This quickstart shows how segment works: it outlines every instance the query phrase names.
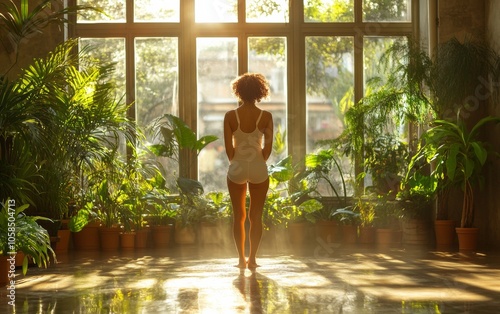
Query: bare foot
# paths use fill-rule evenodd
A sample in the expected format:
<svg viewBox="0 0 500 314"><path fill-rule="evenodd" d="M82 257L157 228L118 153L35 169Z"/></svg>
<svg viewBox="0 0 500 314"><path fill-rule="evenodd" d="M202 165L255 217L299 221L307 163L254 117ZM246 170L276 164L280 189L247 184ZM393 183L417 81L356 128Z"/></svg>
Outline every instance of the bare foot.
<svg viewBox="0 0 500 314"><path fill-rule="evenodd" d="M247 264L247 267L250 269L254 269L256 268L261 266L259 265L254 261L250 262L250 260Z"/></svg>
<svg viewBox="0 0 500 314"><path fill-rule="evenodd" d="M241 261L238 261L240 262L236 265L233 265L236 267L241 269L245 269L247 266L247 264L245 260Z"/></svg>
<svg viewBox="0 0 500 314"><path fill-rule="evenodd" d="M238 264L236 265L233 266L241 269L245 269L246 268L246 264Z"/></svg>

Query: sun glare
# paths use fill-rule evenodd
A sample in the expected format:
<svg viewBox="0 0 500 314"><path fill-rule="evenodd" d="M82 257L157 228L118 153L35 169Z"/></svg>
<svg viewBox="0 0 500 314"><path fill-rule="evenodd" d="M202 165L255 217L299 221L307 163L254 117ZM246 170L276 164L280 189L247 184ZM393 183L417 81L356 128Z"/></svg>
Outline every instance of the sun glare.
<svg viewBox="0 0 500 314"><path fill-rule="evenodd" d="M201 0L195 0L195 23L224 23L237 22L237 0L215 0L211 1Z"/></svg>

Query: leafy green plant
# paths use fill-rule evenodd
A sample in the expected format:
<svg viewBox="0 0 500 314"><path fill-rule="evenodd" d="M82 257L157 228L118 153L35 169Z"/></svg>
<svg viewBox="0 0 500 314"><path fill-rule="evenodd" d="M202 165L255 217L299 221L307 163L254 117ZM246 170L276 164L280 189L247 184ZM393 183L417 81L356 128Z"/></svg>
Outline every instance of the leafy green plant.
<svg viewBox="0 0 500 314"><path fill-rule="evenodd" d="M202 208L200 208L201 212L201 221L213 223L230 217L231 215L231 201L228 193L217 191L206 193L205 197L207 201L205 206Z"/></svg>
<svg viewBox="0 0 500 314"><path fill-rule="evenodd" d="M165 114L165 115L156 119L148 126L148 130L151 134L153 139L157 139L161 142L157 144L151 144L148 148L157 156L170 158L179 161L179 154L182 149L187 149L196 153L197 154L210 143L215 141L219 138L213 135L207 135L198 139L196 133L180 118L171 114Z"/></svg>
<svg viewBox="0 0 500 314"><path fill-rule="evenodd" d="M182 226L192 225L202 221L205 212L206 212L208 206L208 200L204 196L204 190L202 184L196 180L185 178L178 178L177 183L180 193L179 201L177 205L176 216L176 221Z"/></svg>
<svg viewBox="0 0 500 314"><path fill-rule="evenodd" d="M360 214L359 215L360 226L363 227L369 227L373 226L373 224L375 217L375 205L373 201L368 199L363 199L361 196L357 201L354 207L354 211L355 211Z"/></svg>
<svg viewBox="0 0 500 314"><path fill-rule="evenodd" d="M321 195L318 191L317 187L320 180L326 182L328 186L334 194L345 206L347 202L347 191L346 182L339 157L333 148L325 148L313 153L307 154L305 158L305 164L306 168L302 175L308 182L312 189ZM340 189L332 177L333 171L337 173L340 180Z"/></svg>
<svg viewBox="0 0 500 314"><path fill-rule="evenodd" d="M334 217L339 217L338 220L344 225L359 225L360 223L360 213L353 210L353 206L348 206L348 207L332 210L331 215Z"/></svg>
<svg viewBox="0 0 500 314"><path fill-rule="evenodd" d="M489 116L481 119L469 130L463 121L459 120L456 123L443 120L436 120L433 126L423 134L421 147L413 157L409 165L410 169L420 164L424 161L435 165L432 170L431 175L434 181L439 183L439 190L447 189L454 186L461 188L463 192L462 209L462 213L460 225L462 228L472 227L474 220L474 188L482 186L484 179L484 175L482 171L491 150L487 143L480 140L479 135L480 130L488 123L500 123L500 118Z"/></svg>
<svg viewBox="0 0 500 314"><path fill-rule="evenodd" d="M390 194L395 197L398 191L402 177L409 161L409 154L408 145L401 140L388 135L383 135L365 143L364 151L364 160L365 172L371 173L372 182L374 190L377 194L382 195Z"/></svg>
<svg viewBox="0 0 500 314"><path fill-rule="evenodd" d="M11 207L10 199L2 203L2 208L0 212L0 254L7 255L11 252L23 252L25 255L22 268L23 274L27 274L28 264L28 258L32 258L35 263L38 267L47 267L50 262L50 258L56 256L51 247L50 238L46 230L37 223L38 220L49 220L48 218L36 216L27 216L24 212L29 206L29 204Z"/></svg>
<svg viewBox="0 0 500 314"><path fill-rule="evenodd" d="M77 211L70 219L68 226L71 232L79 232L88 224L93 221L98 220L98 216L94 209L94 205L93 202L87 202L84 206Z"/></svg>
<svg viewBox="0 0 500 314"><path fill-rule="evenodd" d="M0 13L0 30L3 30L9 36L0 37L1 42L7 51L14 51L14 59L3 75L4 76L17 64L21 50L19 48L24 39L33 37L41 33L44 28L52 24L62 25L68 22L68 16L82 12L91 10L102 13L102 11L94 7L85 5L64 6L55 0L42 0L30 11L30 0L20 0L19 5L13 1L5 1L0 4L5 13Z"/></svg>
<svg viewBox="0 0 500 314"><path fill-rule="evenodd" d="M265 228L280 225L285 225L292 221L305 220L305 212L300 211L307 208L297 207L309 198L309 193L313 192L313 189L307 185L307 180L304 180L304 173L295 168L292 161L292 156L287 156L279 161L275 164L268 167L268 171L270 180L270 188L264 205L263 218Z"/></svg>

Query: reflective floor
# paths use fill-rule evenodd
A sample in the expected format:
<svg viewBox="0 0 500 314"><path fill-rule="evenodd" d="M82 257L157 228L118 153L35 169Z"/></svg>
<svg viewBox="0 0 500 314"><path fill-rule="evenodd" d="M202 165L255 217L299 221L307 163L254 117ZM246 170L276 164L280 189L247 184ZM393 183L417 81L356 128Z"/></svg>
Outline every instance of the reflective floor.
<svg viewBox="0 0 500 314"><path fill-rule="evenodd" d="M237 263L233 249L224 249L217 246L178 246L166 249L125 252L73 252L58 255L58 262L47 269L30 268L26 277L20 274L16 277L15 308L8 305L8 289L2 288L0 295L0 313L357 313L500 313L500 253L460 254L456 252L440 252L418 248L350 248L320 244L300 252L278 247L261 247L259 266L255 272L248 270L241 271L233 266Z"/></svg>

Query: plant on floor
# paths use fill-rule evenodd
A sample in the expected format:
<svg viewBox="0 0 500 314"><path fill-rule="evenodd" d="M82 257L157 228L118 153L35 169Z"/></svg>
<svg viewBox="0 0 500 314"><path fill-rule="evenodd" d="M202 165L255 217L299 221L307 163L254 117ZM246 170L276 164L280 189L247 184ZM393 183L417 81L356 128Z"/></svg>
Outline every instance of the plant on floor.
<svg viewBox="0 0 500 314"><path fill-rule="evenodd" d="M353 207L354 206L348 206L348 207L332 210L331 215L334 217L338 217L338 222L339 220L342 225L349 225L356 226L360 225L360 213L355 211Z"/></svg>
<svg viewBox="0 0 500 314"><path fill-rule="evenodd" d="M205 135L198 139L196 133L180 118L171 114L167 114L154 120L149 124L146 130L155 143L147 147L156 157L166 157L178 162L181 151L187 151L197 155L209 144L218 139L218 137L211 135ZM205 209L206 201L203 196L204 192L203 186L199 181L185 177L181 175L176 180L179 196L177 205L171 204L176 208L178 222L182 225L190 225L200 221L202 213Z"/></svg>
<svg viewBox="0 0 500 314"><path fill-rule="evenodd" d="M2 208L0 212L0 254L5 255L15 254L22 251L25 255L22 266L23 274L26 274L28 267L28 258L31 258L38 267L47 267L51 258L55 258L55 254L51 247L50 238L46 230L39 225L36 221L43 220L47 220L47 218L35 216L27 216L24 211L28 208L29 204L21 205L17 205L13 199L8 199L2 203Z"/></svg>
<svg viewBox="0 0 500 314"><path fill-rule="evenodd" d="M163 116L158 118L151 122L147 129L147 131L155 141L159 141L160 143L148 145L148 149L152 151L157 157L166 157L178 161L180 152L184 149L186 149L197 154L209 144L219 139L213 135L207 135L198 139L196 133L180 118L171 114L166 114Z"/></svg>
<svg viewBox="0 0 500 314"><path fill-rule="evenodd" d="M185 178L178 178L177 185L180 192L179 199L176 209L176 221L181 227L188 226L192 226L203 220L204 213L206 212L208 206L208 200L204 196L204 190L202 184L196 180Z"/></svg>
<svg viewBox="0 0 500 314"><path fill-rule="evenodd" d="M54 166L54 161L59 161L60 155L52 148L58 148L60 144L54 133L59 117L61 96L60 91L69 90L68 77L63 74L71 70L70 64L76 64L77 56L73 54L65 54L65 58L57 59L63 49L76 45L74 41L63 44L45 59L33 60L31 65L23 65L18 74L14 72L25 47L22 43L27 39L42 33L44 28L51 24L62 25L67 22L68 16L87 10L97 10L89 6L61 6L56 0L42 0L35 6L30 6L30 0L6 1L1 3L0 22L0 41L7 54L4 65L4 72L0 74L0 165L0 176L10 179L2 180L0 197L3 202L8 196L21 202L33 204L41 200L35 196L46 194L50 194L51 203L38 206L31 206L28 210L40 211L43 207L50 205L50 208L43 208L51 217L58 218L68 209L64 202L67 198L64 182L68 178L64 167ZM44 178L52 174L49 182L44 182ZM72 133L65 133L66 137Z"/></svg>
<svg viewBox="0 0 500 314"><path fill-rule="evenodd" d="M231 207L232 209L231 201L227 192L213 191L205 194L206 201L207 199L206 206L200 208L201 212L201 221L206 222L212 223L228 219L231 215Z"/></svg>
<svg viewBox="0 0 500 314"><path fill-rule="evenodd" d="M359 197L355 205L353 210L359 214L359 219L361 228L362 227L372 227L373 225L376 213L375 210L375 203L373 199L370 199L366 197Z"/></svg>
<svg viewBox="0 0 500 314"><path fill-rule="evenodd" d="M323 195L319 190L318 185L321 182L325 182L330 190L341 203L342 207L347 205L347 189L345 177L340 158L334 148L328 147L330 148L322 148L315 152L306 155L305 160L305 170L300 174L307 182L309 189L313 190L316 195ZM334 178L338 178L340 182L335 182ZM323 141L322 144L325 145L327 141Z"/></svg>
<svg viewBox="0 0 500 314"><path fill-rule="evenodd" d="M306 220L305 216L306 212L302 212L298 207L302 203L310 198L308 194L313 192L313 189L307 185L307 181L304 180L303 173L298 170L298 165L293 166L292 156L287 156L275 164L268 167L270 184L268 196L264 205L263 218L265 228L268 229L272 226L286 225L291 222L304 221Z"/></svg>
<svg viewBox="0 0 500 314"><path fill-rule="evenodd" d="M479 136L479 132L486 124L493 123L500 123L500 118L489 116L481 119L469 130L464 122L460 120L453 122L442 120L436 120L431 128L424 133L422 137L422 144L418 152L414 155L410 164L410 168L418 164L422 159L435 165L431 173L435 181L441 184L440 189L446 189L452 186L457 186L461 188L463 192L462 209L461 216L460 227L465 228L473 227L474 221L474 188L482 186L484 179L483 167L485 166L488 156L492 151L488 144L481 140Z"/></svg>

